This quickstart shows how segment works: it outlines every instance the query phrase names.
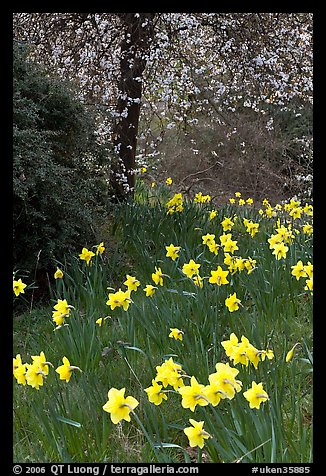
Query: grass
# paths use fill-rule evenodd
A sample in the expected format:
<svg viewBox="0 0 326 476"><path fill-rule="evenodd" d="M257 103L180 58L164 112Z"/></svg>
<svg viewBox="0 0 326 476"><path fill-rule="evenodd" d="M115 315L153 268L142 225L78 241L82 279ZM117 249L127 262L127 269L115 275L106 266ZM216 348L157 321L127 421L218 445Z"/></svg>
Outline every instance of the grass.
<svg viewBox="0 0 326 476"><path fill-rule="evenodd" d="M15 318L14 347L16 354L20 353L24 362L31 362L31 357L43 351L53 367L39 390L14 383L14 453L16 462L190 462L194 452L183 430L189 423L189 418L204 422L204 428L211 436L205 443L203 460L211 462L256 462L307 463L312 461L312 393L311 389L312 363L312 297L301 277L298 281L290 272L299 260L312 262L312 238L302 232L302 223L312 220L307 216L291 221L297 230L285 258L276 260L266 240L275 232L277 219L287 226L291 217L282 210L272 219L259 214L258 207L227 204L218 209L218 216L210 222L211 204L185 203L183 213L166 214L166 203L172 196L170 188L164 186L149 190L143 183L139 183L135 201L115 207L110 230L118 247L105 243L106 252L93 258L93 266L87 266L76 257L67 257L59 264L64 273L64 279L56 281L48 307L33 310ZM243 389L232 400L224 399L216 406L196 406L195 411L181 407L181 395L169 386L168 400L158 406L150 403L144 389L149 387L156 374L156 367L172 356L173 360L181 365L185 374L206 385L218 362L233 364L225 354L221 342L229 339L232 332L240 339L243 334L258 349L273 349L274 359L261 361L257 368L236 364ZM214 232L217 241L223 233L221 221L236 214L237 218L231 232L239 247L238 256L256 259L256 268L249 274L245 270L228 275L229 284L222 286L211 285L206 278L202 289L182 272L182 265L192 259L201 264L200 275L208 278L218 265L226 269L222 247L216 256L202 244L202 235ZM122 421L115 425L103 408L111 387L127 389L125 395L132 395L140 402L129 422ZM111 310L107 303L109 288L124 289L125 274L136 276L141 285L137 291L131 293L132 302L126 312L120 307ZM251 387L252 380L262 383L270 398L257 409L251 409L241 393ZM74 307L66 321L69 325L53 332L52 309L58 298L65 299ZM68 357L72 365L79 366L82 372L74 372L69 383L60 380L54 369L61 365L63 356ZM146 284L154 284L151 277L155 266L162 268L164 284L157 289L153 297L145 297L143 290ZM240 310L230 313L224 303L226 298L235 291L241 302ZM171 243L181 247L180 256L175 262L166 257L165 246ZM256 237L250 237L243 224L243 217L260 223ZM183 341L177 341L169 337L170 327L184 331ZM296 342L300 343L292 361L285 363L286 354ZM99 317L108 317L100 328L95 322ZM189 386L189 379L184 376L184 384Z"/></svg>

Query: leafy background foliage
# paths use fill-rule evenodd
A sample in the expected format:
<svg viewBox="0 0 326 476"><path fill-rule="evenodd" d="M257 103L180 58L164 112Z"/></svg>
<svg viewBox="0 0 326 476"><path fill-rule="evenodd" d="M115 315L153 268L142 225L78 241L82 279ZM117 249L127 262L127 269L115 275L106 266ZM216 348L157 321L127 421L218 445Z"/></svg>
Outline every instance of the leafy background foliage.
<svg viewBox="0 0 326 476"><path fill-rule="evenodd" d="M13 212L14 230L14 261L17 268L30 269L35 266L35 258L41 249L39 266L44 268L49 265L53 257L80 247L80 245L96 238L96 222L104 211L107 189L104 162L106 149L97 143L95 134L96 126L96 117L78 99L70 84L48 74L45 69L27 59L27 48L15 42L13 71L14 75L14 121L13 140L14 150L13 173L14 208Z"/></svg>

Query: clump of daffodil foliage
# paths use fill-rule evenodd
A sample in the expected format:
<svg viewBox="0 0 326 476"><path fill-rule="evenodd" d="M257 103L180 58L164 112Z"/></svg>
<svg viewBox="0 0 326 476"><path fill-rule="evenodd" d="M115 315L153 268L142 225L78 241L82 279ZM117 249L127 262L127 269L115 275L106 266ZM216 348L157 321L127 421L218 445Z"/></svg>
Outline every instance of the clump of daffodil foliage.
<svg viewBox="0 0 326 476"><path fill-rule="evenodd" d="M313 232L313 206L295 199L272 205L267 198L258 203L238 192L221 208L208 196L198 192L192 201L172 191L173 180L169 178L163 188L169 195L167 200L159 186L139 189L139 202L117 206L115 236L121 245L118 249L104 239L98 244L81 244L81 253L57 264L53 278L52 298L49 308L35 324L34 337L19 347L13 360L13 372L15 379L15 433L21 436L29 424L34 429L28 437L29 444L37 442L44 461L54 459L64 461L68 454L77 462L98 461L141 462L222 462L307 463L311 461L311 423L307 415L311 414L312 331L311 324L313 284L312 244ZM16 270L13 277L14 299L28 299L30 283ZM122 249L131 258L122 266L120 262ZM20 455L27 455L27 446L22 445ZM118 276L121 266L120 280L112 281L112 276Z"/></svg>

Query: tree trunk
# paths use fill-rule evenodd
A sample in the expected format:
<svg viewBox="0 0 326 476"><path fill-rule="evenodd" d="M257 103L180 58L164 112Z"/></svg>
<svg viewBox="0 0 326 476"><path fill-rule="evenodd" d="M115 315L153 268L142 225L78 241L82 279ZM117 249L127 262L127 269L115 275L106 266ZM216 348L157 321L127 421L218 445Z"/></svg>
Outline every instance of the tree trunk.
<svg viewBox="0 0 326 476"><path fill-rule="evenodd" d="M120 78L118 86L117 118L114 127L114 144L117 155L117 160L113 163L111 183L114 190L116 199L120 201L133 196L135 184L135 161L142 89L142 79L146 64L146 58L153 36L153 20L156 13L142 13L138 14L130 13L119 13L124 30L124 37L121 43L120 70Z"/></svg>

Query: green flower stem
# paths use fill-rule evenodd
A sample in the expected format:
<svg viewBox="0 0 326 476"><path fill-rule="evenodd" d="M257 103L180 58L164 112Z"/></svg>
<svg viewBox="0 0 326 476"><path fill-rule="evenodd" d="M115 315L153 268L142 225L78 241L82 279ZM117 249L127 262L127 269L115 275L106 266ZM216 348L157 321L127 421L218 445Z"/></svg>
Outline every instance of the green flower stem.
<svg viewBox="0 0 326 476"><path fill-rule="evenodd" d="M157 459L158 462L159 460L159 456L156 448L155 447L154 443L150 437L143 424L138 416L134 411L135 410L131 410L134 417L141 429L144 435L153 449L155 455Z"/></svg>

